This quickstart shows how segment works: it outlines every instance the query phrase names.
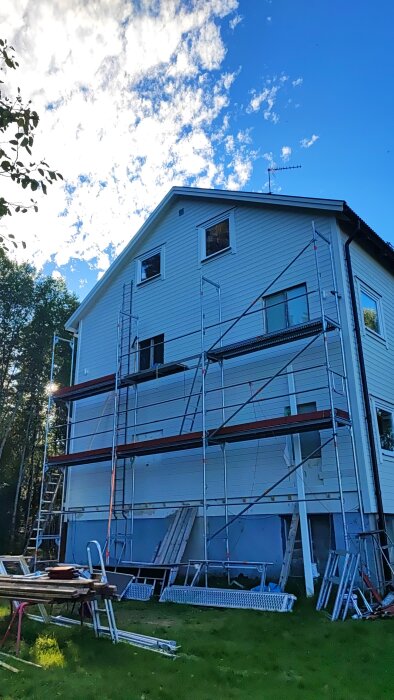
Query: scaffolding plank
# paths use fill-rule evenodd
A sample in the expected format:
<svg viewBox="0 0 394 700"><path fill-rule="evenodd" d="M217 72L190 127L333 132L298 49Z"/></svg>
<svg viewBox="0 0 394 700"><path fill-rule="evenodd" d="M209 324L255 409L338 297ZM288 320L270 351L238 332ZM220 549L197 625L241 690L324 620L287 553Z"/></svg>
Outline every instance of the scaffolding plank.
<svg viewBox="0 0 394 700"><path fill-rule="evenodd" d="M177 509L175 516L161 543L158 551L153 561L157 564L164 564L168 562L175 563L181 562L197 513L197 507L185 507Z"/></svg>
<svg viewBox="0 0 394 700"><path fill-rule="evenodd" d="M207 437L208 444L220 444L281 436L317 430L324 430L332 427L333 418L330 409L298 414L227 426L209 431ZM201 431L197 432L170 436L124 444L117 447L117 456L121 458L193 449L201 447L203 442L203 436ZM48 457L48 466L70 466L111 460L112 451L110 446L98 449ZM340 409L335 409L335 417L339 428L349 425L349 413Z"/></svg>
<svg viewBox="0 0 394 700"><path fill-rule="evenodd" d="M52 398L57 401L59 400L66 401L73 401L97 395L115 390L115 374L110 374L81 383L59 389L52 394Z"/></svg>
<svg viewBox="0 0 394 700"><path fill-rule="evenodd" d="M166 363L164 364L160 364L145 370L129 374L121 378L120 382L120 386L125 386L137 384L158 379L162 377L168 376L188 370L188 366L180 363Z"/></svg>
<svg viewBox="0 0 394 700"><path fill-rule="evenodd" d="M178 586L174 585L166 587L160 597L160 602L169 602L202 606L228 608L249 609L274 612L290 612L297 598L291 594L275 592L239 591L228 589L217 589L206 587L184 586Z"/></svg>
<svg viewBox="0 0 394 700"><path fill-rule="evenodd" d="M285 329L257 336L238 342L212 349L207 354L208 359L212 362L217 362L224 359L229 359L241 356L247 354L292 342L317 335L324 331L322 319L312 320L312 321ZM327 331L333 331L338 325L331 321L327 321L326 328Z"/></svg>
<svg viewBox="0 0 394 700"><path fill-rule="evenodd" d="M53 393L52 398L56 401L74 401L113 391L116 385L116 381L115 374L110 374L67 387L62 387ZM120 380L119 385L123 387L156 379L188 370L188 366L180 363L166 363L149 369L127 375Z"/></svg>

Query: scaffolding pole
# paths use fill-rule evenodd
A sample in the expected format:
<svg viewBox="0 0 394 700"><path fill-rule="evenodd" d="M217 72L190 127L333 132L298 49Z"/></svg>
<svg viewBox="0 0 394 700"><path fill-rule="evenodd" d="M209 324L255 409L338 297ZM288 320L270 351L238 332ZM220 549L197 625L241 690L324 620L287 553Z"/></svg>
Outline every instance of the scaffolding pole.
<svg viewBox="0 0 394 700"><path fill-rule="evenodd" d="M320 268L318 253L318 248L317 235L314 222L312 222L313 240L313 246L317 279L318 294L323 325L323 343L327 377L330 408L332 413L332 424L333 444L340 497L341 509L341 514L343 531L345 548L347 550L349 546L349 540L346 519L346 514L343 491L342 478L339 455L338 442L338 428L333 395L332 379L333 377L331 366L328 346L327 329L327 322L325 310Z"/></svg>
<svg viewBox="0 0 394 700"><path fill-rule="evenodd" d="M226 444L222 441L224 526L212 535L208 536L208 503L212 500L207 498L207 449L219 431L229 424L240 411L257 400L258 395L279 377L291 374L293 385L294 381L292 363L322 336L323 342L328 395L333 436L322 444L321 449L333 441L343 531L346 546L348 542L344 496L338 446L338 422L335 408L333 378L335 373L330 363L328 332L332 330L332 321L326 314L317 245L318 236L328 245L338 324L333 326L338 328L341 348L341 357L344 368L345 399L350 412L350 406L336 285L331 242L319 233L312 222L313 237L274 278L244 311L236 317L223 321L220 285L202 276L200 280L200 353L194 357L199 358L196 367L186 367L185 369L196 369L185 411L182 418L180 434L183 433L191 399L194 394L199 374L201 371L201 388L196 390L198 401L191 415L193 427L197 413L201 414L202 434L202 498L204 559L208 560L208 543L221 532L225 531L226 549L226 559L230 558L229 543L229 528L235 520L260 501L293 472L287 472L284 477L275 483L230 521L228 513L228 482ZM214 347L223 348L223 339L242 319L257 311L253 308L304 253L312 248L317 278L317 289L321 318L321 329L316 331L304 347L292 354L291 358L245 401L236 406L236 410L230 414L226 405L224 362L225 355L213 360L208 355ZM116 500L116 476L119 440L120 397L122 373L124 319L121 315L125 313L124 298L117 326L117 351L115 381L110 493L106 549L106 561L109 562L111 543L111 522L120 510ZM133 557L135 494L135 456L131 464L131 512L125 502L126 467L124 467L121 512L126 521L125 540L128 535L128 521L131 525L130 557ZM204 309L204 284L209 284L216 288L219 302L219 323L206 325ZM212 361L219 361L220 375L220 388L212 390L207 385L207 372ZM134 443L137 439L139 401L138 396L138 379L134 383L133 435ZM355 467L357 489L362 523L363 517L361 494L351 422L350 431ZM220 404L217 409L207 408L207 394L212 391L220 391ZM209 411L221 411L221 426L209 430L208 419ZM219 338L206 350L206 331L215 327L219 328ZM305 483L298 488L296 502L304 504L304 526L307 518ZM138 366L139 347L133 351L129 336L126 356L129 370L131 354ZM292 413L297 410L297 392L289 387L288 397L291 403ZM311 558L309 548L309 564L304 538L308 572L307 590L313 590L310 580ZM127 395L124 423L125 434L127 439L128 429L129 399ZM300 474L305 461L315 455L311 453L305 460L297 461L295 469ZM130 332L134 317L130 308L127 314ZM160 420L174 420L179 416L170 416ZM299 442L299 436L294 436L293 443ZM310 328L309 335L304 334L303 338L312 336ZM128 509L130 520L125 515ZM187 336L199 331L183 334ZM227 355L230 359L238 355ZM227 326L223 332L223 323ZM160 405L163 401L151 405ZM168 343L178 338L171 338Z"/></svg>
<svg viewBox="0 0 394 700"><path fill-rule="evenodd" d="M298 503L298 508L300 519L300 526L302 547L305 588L307 597L312 597L314 594L314 585L312 561L311 547L308 518L307 505L305 498L305 486L303 466L300 466L295 473L297 487ZM297 403L295 391L295 385L292 365L287 368L289 390L290 412L292 415L297 414ZM297 465L302 462L301 442L299 434L295 434L292 437L294 460Z"/></svg>

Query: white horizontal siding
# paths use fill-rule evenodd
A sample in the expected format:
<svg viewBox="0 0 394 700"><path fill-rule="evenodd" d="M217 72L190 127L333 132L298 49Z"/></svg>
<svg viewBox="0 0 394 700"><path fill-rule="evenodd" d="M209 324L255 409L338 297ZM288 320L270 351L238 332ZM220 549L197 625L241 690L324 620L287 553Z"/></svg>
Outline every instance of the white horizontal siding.
<svg viewBox="0 0 394 700"><path fill-rule="evenodd" d="M390 272L355 242L350 247L353 271L356 278L356 291L358 291L357 279L362 281L374 290L381 297L380 306L382 311L385 337L381 339L364 329L360 301L357 297L360 324L362 331L362 343L369 391L374 419L375 419L375 407L374 400L381 401L388 404L394 410L394 271ZM387 513L394 513L394 458L381 453L379 445L379 436L375 425L375 433L384 508Z"/></svg>
<svg viewBox="0 0 394 700"><path fill-rule="evenodd" d="M160 245L165 247L165 277L134 288L132 312L139 317L139 338L146 338L165 332L165 361L176 360L200 352L200 276L204 275L221 286L223 320L238 315L269 285L312 238L311 216L303 211L293 212L242 206L235 207L236 250L201 264L198 255L198 225L224 211L223 203L184 200L173 206L162 219L147 241L134 252L136 257ZM76 381L84 381L116 371L116 329L123 284L133 280L136 270L135 261L128 261L114 278L111 284L84 317ZM145 502L202 498L201 453L196 450L136 459L136 501ZM227 447L229 496L256 496L286 473L286 437L232 444ZM138 392L138 433L160 430L167 436L179 432L193 376L191 371L140 385ZM225 390L225 414L227 419L261 384L261 379L277 373L308 340L257 353L224 363L226 385L241 384ZM319 277L316 273L313 245L266 292L271 293L302 283L307 283L311 318L320 317L319 280L329 315L336 316L327 244L318 241ZM81 422L74 427L73 451L111 445L112 416L106 416L112 398L100 396L79 403L74 416L78 422L90 417L89 429ZM293 363L300 404L315 401L318 410L329 408L326 369L321 366L309 372L307 367L324 363L323 345L320 338ZM89 491L89 503L109 500L109 464L74 468L70 474L68 495L69 505L84 505ZM230 422L237 423L282 416L289 402L286 376L279 376L259 395L257 401L244 407ZM305 467L307 493L324 493L338 491L333 447L327 447L321 459ZM218 365L210 365L207 377L207 427L217 427L221 422L221 391L209 391L219 386L220 374ZM223 470L220 448L208 448L207 498L223 497ZM224 338L228 343L260 334L263 329L262 308L260 300L256 306L257 312L244 318ZM219 312L215 288L204 284L204 326L219 322ZM349 437L340 434L340 455L345 465L344 489L354 491ZM329 343L332 368L340 371L340 350L336 334L332 334ZM317 230L330 237L331 223L329 217L316 218ZM218 340L220 328L206 331L203 341L205 349ZM289 477L274 493L295 493L294 477ZM134 395L130 391L129 420L132 424ZM344 397L339 392L335 398L337 407L344 407ZM192 429L201 430L201 418L198 413ZM126 440L133 439L134 428L129 429ZM154 409L150 404L161 401L167 401ZM329 509L338 510L334 500ZM200 375L195 388L201 389Z"/></svg>

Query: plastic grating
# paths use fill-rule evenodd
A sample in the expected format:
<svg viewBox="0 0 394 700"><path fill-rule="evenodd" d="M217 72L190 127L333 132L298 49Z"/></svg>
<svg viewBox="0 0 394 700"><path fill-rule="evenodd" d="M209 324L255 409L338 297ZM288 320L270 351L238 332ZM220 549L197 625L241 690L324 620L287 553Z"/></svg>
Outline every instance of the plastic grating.
<svg viewBox="0 0 394 700"><path fill-rule="evenodd" d="M170 602L203 606L248 609L277 612L291 612L296 598L293 594L274 592L238 591L227 589L220 589L186 586L170 586L165 588L160 597L160 602Z"/></svg>
<svg viewBox="0 0 394 700"><path fill-rule="evenodd" d="M122 595L122 599L129 600L138 600L145 601L149 600L152 596L154 591L154 584L149 584L130 582Z"/></svg>

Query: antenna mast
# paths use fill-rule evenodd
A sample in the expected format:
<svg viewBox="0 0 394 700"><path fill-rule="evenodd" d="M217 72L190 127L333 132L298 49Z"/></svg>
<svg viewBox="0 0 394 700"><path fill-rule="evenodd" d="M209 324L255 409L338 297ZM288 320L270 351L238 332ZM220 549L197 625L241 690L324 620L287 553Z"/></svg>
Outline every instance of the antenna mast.
<svg viewBox="0 0 394 700"><path fill-rule="evenodd" d="M295 165L293 166L275 167L270 167L267 169L268 173L269 185L269 194L272 194L271 189L271 173L279 171L298 169L299 169L303 166L300 165Z"/></svg>

